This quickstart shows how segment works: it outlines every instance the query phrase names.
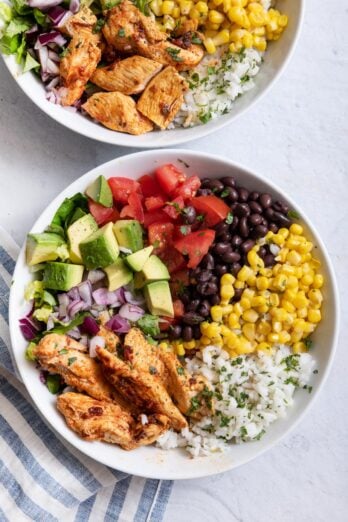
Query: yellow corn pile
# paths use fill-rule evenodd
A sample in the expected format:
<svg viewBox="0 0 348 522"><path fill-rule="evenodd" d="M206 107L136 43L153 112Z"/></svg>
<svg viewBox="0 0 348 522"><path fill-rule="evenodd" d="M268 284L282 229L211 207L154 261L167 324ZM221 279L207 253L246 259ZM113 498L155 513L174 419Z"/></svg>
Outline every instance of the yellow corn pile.
<svg viewBox="0 0 348 522"><path fill-rule="evenodd" d="M199 0L195 2L191 0L152 0L149 5L164 31L172 31L181 23L189 19L197 21L199 30L204 34L204 44L208 53L213 54L219 46L229 44L230 52L237 52L243 48L254 48L260 51L266 51L268 41L278 39L288 23L288 17L277 10L272 8L268 10L264 8L261 1L253 0Z"/></svg>

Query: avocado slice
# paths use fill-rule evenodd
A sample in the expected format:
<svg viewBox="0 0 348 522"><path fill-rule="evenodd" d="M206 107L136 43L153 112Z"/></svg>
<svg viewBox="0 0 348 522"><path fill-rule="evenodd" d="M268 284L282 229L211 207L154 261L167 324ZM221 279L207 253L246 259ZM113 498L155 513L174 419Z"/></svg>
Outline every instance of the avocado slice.
<svg viewBox="0 0 348 522"><path fill-rule="evenodd" d="M151 255L144 265L140 272L137 273L134 278L134 284L136 289L142 288L144 285L154 281L163 280L170 280L170 275L166 266L157 255Z"/></svg>
<svg viewBox="0 0 348 522"><path fill-rule="evenodd" d="M153 246L149 246L130 255L125 258L125 260L132 270L138 272L142 270L146 262L149 258L153 250Z"/></svg>
<svg viewBox="0 0 348 522"><path fill-rule="evenodd" d="M104 176L100 175L86 190L86 195L96 202L106 207L112 207L113 203L113 199L112 192Z"/></svg>
<svg viewBox="0 0 348 522"><path fill-rule="evenodd" d="M79 246L80 242L86 239L96 231L98 230L98 226L95 220L91 214L87 214L82 217L69 226L67 230L67 234L69 241L69 256L70 260L74 263L81 264L83 263L81 255Z"/></svg>
<svg viewBox="0 0 348 522"><path fill-rule="evenodd" d="M129 283L133 278L133 274L124 261L119 257L111 266L105 267L104 271L106 272L108 280L108 290L113 291Z"/></svg>
<svg viewBox="0 0 348 522"><path fill-rule="evenodd" d="M113 223L108 223L84 240L79 244L82 260L87 269L103 268L115 262L119 254L119 248L113 230Z"/></svg>
<svg viewBox="0 0 348 522"><path fill-rule="evenodd" d="M174 313L173 304L168 281L158 281L147 284L144 291L147 307L152 315L157 315L161 316L174 317Z"/></svg>
<svg viewBox="0 0 348 522"><path fill-rule="evenodd" d="M114 225L114 233L120 246L130 249L133 252L143 249L143 230L140 223L136 220L118 220Z"/></svg>
<svg viewBox="0 0 348 522"><path fill-rule="evenodd" d="M67 263L54 262L50 262L45 265L43 280L44 287L54 290L67 291L73 287L81 283L83 275L84 269L82 265L71 264Z"/></svg>
<svg viewBox="0 0 348 522"><path fill-rule="evenodd" d="M47 232L34 234L29 234L27 238L26 249L26 261L29 266L31 266L48 261L53 261L59 258L67 259L68 255L67 246L64 240L60 235Z"/></svg>

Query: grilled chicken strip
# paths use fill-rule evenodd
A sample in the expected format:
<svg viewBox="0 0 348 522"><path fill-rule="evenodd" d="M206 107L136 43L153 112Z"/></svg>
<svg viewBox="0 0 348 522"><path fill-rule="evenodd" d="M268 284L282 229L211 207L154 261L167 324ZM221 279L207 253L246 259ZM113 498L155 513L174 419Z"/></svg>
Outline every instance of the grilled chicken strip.
<svg viewBox="0 0 348 522"><path fill-rule="evenodd" d="M149 372L162 378L165 372L165 366L159 358L158 355L158 348L155 346L147 342L142 332L136 328L132 328L126 335L124 339L123 352L123 359L127 362L135 369L139 372Z"/></svg>
<svg viewBox="0 0 348 522"><path fill-rule="evenodd" d="M170 352L159 351L159 356L165 367L164 382L170 396L171 396L181 412L186 415L198 419L212 414L214 410L212 396L213 394L206 380L203 376L192 377L184 368L181 364L176 355Z"/></svg>
<svg viewBox="0 0 348 522"><path fill-rule="evenodd" d="M174 118L182 105L184 100L184 93L188 88L188 84L173 67L167 67L154 78L150 82L141 96L137 104L138 110L162 129L165 129Z"/></svg>
<svg viewBox="0 0 348 522"><path fill-rule="evenodd" d="M110 401L117 400L117 394L104 376L100 365L96 360L89 357L84 346L65 335L55 334L46 334L41 340L34 350L34 354L43 369L62 376L66 384L86 393L98 400Z"/></svg>
<svg viewBox="0 0 348 522"><path fill-rule="evenodd" d="M99 122L106 127L113 130L128 133L134 135L139 135L153 130L153 123L145 117L137 110L135 101L130 97L118 92L111 92L109 93L97 93L91 96L82 107L91 117Z"/></svg>
<svg viewBox="0 0 348 522"><path fill-rule="evenodd" d="M138 410L147 413L157 413L165 415L170 419L171 426L178 431L187 426L186 420L173 403L166 390L163 384L160 376L156 375L156 370L150 367L146 370L137 369L133 368L131 364L120 359L103 348L97 348L97 354L103 366L104 373L120 394L126 399L136 406Z"/></svg>
<svg viewBox="0 0 348 522"><path fill-rule="evenodd" d="M204 52L200 46L191 44L188 48L184 49L168 42L168 36L159 30L155 22L150 18L143 15L129 0L125 0L121 3L107 12L106 18L106 22L103 28L103 34L109 45L124 53L135 54L139 54L143 56L165 65L171 65L178 70L187 70L195 67L203 58Z"/></svg>
<svg viewBox="0 0 348 522"><path fill-rule="evenodd" d="M103 89L110 92L117 91L127 95L136 94L141 93L149 82L162 68L162 64L153 61L141 56L132 56L121 61L117 61L108 66L96 69L91 79L92 82Z"/></svg>
<svg viewBox="0 0 348 522"><path fill-rule="evenodd" d="M60 74L62 86L60 90L61 100L62 105L67 106L71 106L80 98L84 91L86 85L96 68L101 58L101 35L97 32L93 32L97 19L89 8L83 7L78 13L70 18L66 24L64 31L72 37L64 56L60 62Z"/></svg>
<svg viewBox="0 0 348 522"><path fill-rule="evenodd" d="M120 445L124 450L130 450L143 445L151 444L165 431L169 428L169 419L162 415L151 415L147 417L147 424L142 424L140 419L134 421L133 417L127 412L122 409L119 405L93 399L87 396L77 393L67 393L60 395L57 399L57 407L64 417L69 427L74 431L87 440L98 440Z"/></svg>

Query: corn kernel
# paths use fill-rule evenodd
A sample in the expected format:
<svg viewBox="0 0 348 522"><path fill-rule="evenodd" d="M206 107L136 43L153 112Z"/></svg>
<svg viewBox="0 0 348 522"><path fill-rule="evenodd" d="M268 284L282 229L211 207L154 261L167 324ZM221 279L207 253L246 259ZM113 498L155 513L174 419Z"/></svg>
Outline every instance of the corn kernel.
<svg viewBox="0 0 348 522"><path fill-rule="evenodd" d="M240 301L241 308L244 310L249 310L251 307L251 303L250 299L246 298L247 297L242 297Z"/></svg>
<svg viewBox="0 0 348 522"><path fill-rule="evenodd" d="M154 14L158 17L162 15L162 0L152 0L149 5Z"/></svg>
<svg viewBox="0 0 348 522"><path fill-rule="evenodd" d="M313 287L314 289L318 289L322 288L324 281L324 279L322 275L321 274L317 274L314 276L313 283Z"/></svg>
<svg viewBox="0 0 348 522"><path fill-rule="evenodd" d="M179 0L179 4L180 10L182 15L189 15L190 11L193 6L193 1L191 0Z"/></svg>
<svg viewBox="0 0 348 522"><path fill-rule="evenodd" d="M253 40L253 46L258 50L262 52L266 50L267 46L267 42L265 38L260 36L254 35Z"/></svg>
<svg viewBox="0 0 348 522"><path fill-rule="evenodd" d="M164 342L162 342L158 345L159 347L159 348L163 350L167 350L168 346L168 343Z"/></svg>
<svg viewBox="0 0 348 522"><path fill-rule="evenodd" d="M243 311L243 309L240 303L240 302L236 303L234 305L233 311L234 309L234 313L236 313L239 318L242 315Z"/></svg>
<svg viewBox="0 0 348 522"><path fill-rule="evenodd" d="M273 332L278 333L280 333L281 332L283 327L281 322L279 321L274 321L273 320L272 325Z"/></svg>
<svg viewBox="0 0 348 522"><path fill-rule="evenodd" d="M279 343L283 344L287 344L290 341L291 337L289 333L287 331L283 330L280 332L279 333Z"/></svg>
<svg viewBox="0 0 348 522"><path fill-rule="evenodd" d="M242 315L243 320L247 322L254 323L256 322L259 316L259 315L255 310L249 309L251 310L246 310Z"/></svg>
<svg viewBox="0 0 348 522"><path fill-rule="evenodd" d="M305 296L305 295L300 292L294 297L294 298L292 301L293 305L298 309L303 308L308 306L308 300Z"/></svg>
<svg viewBox="0 0 348 522"><path fill-rule="evenodd" d="M212 306L210 310L211 318L212 316L213 321L217 322L221 322L223 315L222 307L217 305L216 306Z"/></svg>
<svg viewBox="0 0 348 522"><path fill-rule="evenodd" d="M180 8L176 6L176 8L175 6L172 12L172 14L171 14L174 19L178 19L180 17L181 11L180 13Z"/></svg>
<svg viewBox="0 0 348 522"><path fill-rule="evenodd" d="M266 304L266 300L265 297L261 296L254 296L256 297L252 297L251 302L251 306L254 307L258 307L263 306Z"/></svg>
<svg viewBox="0 0 348 522"><path fill-rule="evenodd" d="M162 14L165 15L171 15L172 12L175 6L175 2L171 0L164 0L162 4Z"/></svg>
<svg viewBox="0 0 348 522"><path fill-rule="evenodd" d="M194 349L196 346L196 342L193 340L185 343L184 344L185 349Z"/></svg>
<svg viewBox="0 0 348 522"><path fill-rule="evenodd" d="M292 313L295 311L295 306L289 301L285 299L282 299L282 306L287 312Z"/></svg>
<svg viewBox="0 0 348 522"><path fill-rule="evenodd" d="M220 291L220 293L221 299L229 301L234 295L235 293L233 286L229 285L222 285Z"/></svg>
<svg viewBox="0 0 348 522"><path fill-rule="evenodd" d="M208 16L209 20L213 23L220 24L224 21L224 15L218 11L214 9L212 9L211 11L210 9Z"/></svg>
<svg viewBox="0 0 348 522"><path fill-rule="evenodd" d="M279 306L280 301L279 298L278 294L274 293L273 292L270 296L269 301L270 299L270 304L273 306Z"/></svg>
<svg viewBox="0 0 348 522"><path fill-rule="evenodd" d="M229 41L229 31L226 29L222 29L213 39L213 41L216 46L224 45L228 43Z"/></svg>
<svg viewBox="0 0 348 522"><path fill-rule="evenodd" d="M203 15L207 15L208 13L208 6L206 2L200 0L195 4L195 8L197 9L199 13Z"/></svg>
<svg viewBox="0 0 348 522"><path fill-rule="evenodd" d="M246 265L244 265L238 273L237 278L239 281L243 282L247 281L248 277L252 276L253 274L253 272L251 268Z"/></svg>
<svg viewBox="0 0 348 522"><path fill-rule="evenodd" d="M308 312L308 320L312 323L319 323L321 320L321 313L319 309L309 309Z"/></svg>
<svg viewBox="0 0 348 522"><path fill-rule="evenodd" d="M275 333L271 332L267 337L267 341L271 343L278 343L279 341L279 334L274 332Z"/></svg>
<svg viewBox="0 0 348 522"><path fill-rule="evenodd" d="M294 250L292 250L287 254L286 259L290 264L297 266L301 263L302 259L300 254Z"/></svg>
<svg viewBox="0 0 348 522"><path fill-rule="evenodd" d="M308 293L309 301L310 299L311 303L321 305L323 298L321 291L318 289L311 289Z"/></svg>
<svg viewBox="0 0 348 522"><path fill-rule="evenodd" d="M302 307L304 308L299 308L297 311L297 315L299 318L303 318L303 319L307 318L308 314L308 310L307 307Z"/></svg>
<svg viewBox="0 0 348 522"><path fill-rule="evenodd" d="M235 313L230 313L228 319L228 323L231 329L232 328L238 328L239 326L239 318L237 314Z"/></svg>
<svg viewBox="0 0 348 522"><path fill-rule="evenodd" d="M255 338L255 324L251 323L245 323L242 327L242 331L244 335L249 341L253 341Z"/></svg>
<svg viewBox="0 0 348 522"><path fill-rule="evenodd" d="M178 356L184 356L185 354L185 350L183 344L178 344L176 347L176 352Z"/></svg>
<svg viewBox="0 0 348 522"><path fill-rule="evenodd" d="M209 338L217 337L220 333L220 326L216 323L210 323L209 326L206 331L206 336L211 337Z"/></svg>
<svg viewBox="0 0 348 522"><path fill-rule="evenodd" d="M302 353L307 351L307 350L306 346L304 342L295 342L292 348L294 353Z"/></svg>
<svg viewBox="0 0 348 522"><path fill-rule="evenodd" d="M261 351L269 352L271 351L271 347L269 343L264 342L260 342L256 347L256 350Z"/></svg>
<svg viewBox="0 0 348 522"><path fill-rule="evenodd" d="M231 274L227 273L222 275L220 282L221 285L226 285L231 284L232 286L235 282L236 281L234 276Z"/></svg>
<svg viewBox="0 0 348 522"><path fill-rule="evenodd" d="M294 343L300 341L303 337L303 332L297 332L293 331L291 334L291 340L290 338L291 343Z"/></svg>
<svg viewBox="0 0 348 522"><path fill-rule="evenodd" d="M257 326L256 330L258 334L263 335L268 335L271 331L271 327L269 323L269 322L264 321L260 321L257 325Z"/></svg>
<svg viewBox="0 0 348 522"><path fill-rule="evenodd" d="M258 276L256 280L256 286L258 290L265 290L268 288L269 284L269 280L264 276Z"/></svg>
<svg viewBox="0 0 348 522"><path fill-rule="evenodd" d="M284 291L286 288L288 280L287 276L283 274L278 274L273 280L272 286L281 291Z"/></svg>
<svg viewBox="0 0 348 522"><path fill-rule="evenodd" d="M206 336L202 336L200 340L201 344L205 345L206 346L211 344L211 340L210 338Z"/></svg>
<svg viewBox="0 0 348 522"><path fill-rule="evenodd" d="M234 284L234 288L237 289L243 289L245 286L245 282L237 280Z"/></svg>
<svg viewBox="0 0 348 522"><path fill-rule="evenodd" d="M227 15L231 22L234 22L243 27L247 29L250 27L250 22L248 18L247 14L244 8L239 6L232 6L228 11Z"/></svg>
<svg viewBox="0 0 348 522"><path fill-rule="evenodd" d="M205 38L203 43L206 49L209 54L214 54L216 51L216 47L212 39L210 38ZM192 9L191 8L190 15L192 19L191 12L194 10ZM198 17L199 19L199 16Z"/></svg>

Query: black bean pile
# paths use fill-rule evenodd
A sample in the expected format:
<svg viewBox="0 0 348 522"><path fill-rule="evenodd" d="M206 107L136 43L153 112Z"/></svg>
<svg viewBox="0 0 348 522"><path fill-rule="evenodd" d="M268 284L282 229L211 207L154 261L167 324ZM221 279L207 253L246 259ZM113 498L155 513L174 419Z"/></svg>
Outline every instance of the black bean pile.
<svg viewBox="0 0 348 522"><path fill-rule="evenodd" d="M203 179L201 187L197 192L197 196L210 195L214 194L224 200L231 210L231 214L227 220L216 225L216 238L208 253L203 259L198 267L190 271L190 285L186 287L180 297L184 304L185 313L180 323L172 327L171 338L187 341L200 338L200 323L210 316L210 307L220 303L219 289L220 277L226 273L237 274L243 265L247 263L247 254L253 247L257 240L265 236L269 230L275 233L282 227L288 228L292 221L288 216L289 208L284 202L274 201L271 194L252 191L237 185L234 177L224 177L219 179ZM264 261L266 268L275 264L275 259L268 246L264 245L260 249L258 253ZM197 216L192 206L186 209L186 223L193 225L193 229L202 224L196 221ZM238 302L241 296L242 290L237 289L231 302Z"/></svg>

